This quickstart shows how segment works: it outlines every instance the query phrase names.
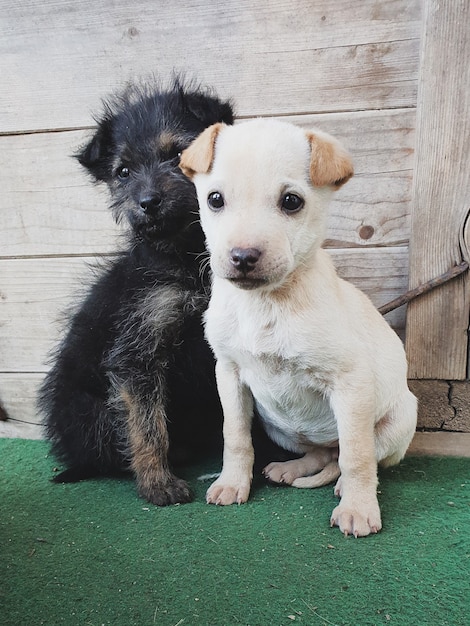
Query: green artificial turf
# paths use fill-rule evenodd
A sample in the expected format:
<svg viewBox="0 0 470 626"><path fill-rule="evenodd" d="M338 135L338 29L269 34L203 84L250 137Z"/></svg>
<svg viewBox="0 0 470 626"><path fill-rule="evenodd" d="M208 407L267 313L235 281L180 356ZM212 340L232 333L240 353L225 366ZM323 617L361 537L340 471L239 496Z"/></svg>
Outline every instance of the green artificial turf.
<svg viewBox="0 0 470 626"><path fill-rule="evenodd" d="M457 626L470 624L470 459L408 458L400 466L380 473L380 496L384 527L380 534L363 539L344 538L337 528L329 529L329 516L336 502L331 485L314 491L270 486L258 480L249 503L241 506L217 507L204 504L204 494L208 484L195 479L199 473L218 469L218 462L185 471L196 495L194 503L158 509L137 497L132 478L95 480L59 486L50 482L55 463L44 442L0 439L0 625L5 626L68 625L159 626L281 626L290 624L325 625Z"/></svg>

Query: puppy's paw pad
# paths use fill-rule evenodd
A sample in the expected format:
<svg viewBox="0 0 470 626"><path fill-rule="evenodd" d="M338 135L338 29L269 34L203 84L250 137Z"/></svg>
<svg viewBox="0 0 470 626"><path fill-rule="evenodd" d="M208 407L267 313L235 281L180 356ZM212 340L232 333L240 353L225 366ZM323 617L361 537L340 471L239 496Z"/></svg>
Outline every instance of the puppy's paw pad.
<svg viewBox="0 0 470 626"><path fill-rule="evenodd" d="M338 526L341 531L344 535L352 535L356 537L364 537L369 535L378 533L382 527L379 506L372 506L368 509L366 508L359 510L352 507L348 507L340 505L333 510L331 518L331 526Z"/></svg>
<svg viewBox="0 0 470 626"><path fill-rule="evenodd" d="M250 490L250 485L238 485L234 486L214 483L208 490L206 494L206 502L210 504L222 505L239 504L245 503L248 499Z"/></svg>

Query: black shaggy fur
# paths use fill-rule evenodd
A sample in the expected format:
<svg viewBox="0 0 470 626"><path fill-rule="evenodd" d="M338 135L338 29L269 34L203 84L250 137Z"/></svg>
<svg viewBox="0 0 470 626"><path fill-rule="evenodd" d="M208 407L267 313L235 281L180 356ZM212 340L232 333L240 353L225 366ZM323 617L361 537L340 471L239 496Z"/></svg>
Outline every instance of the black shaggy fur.
<svg viewBox="0 0 470 626"><path fill-rule="evenodd" d="M79 308L69 320L67 333L55 354L52 366L40 391L39 404L46 417L46 432L55 455L66 465L65 471L55 477L55 482L68 482L103 474L111 474L127 468L135 473L139 495L160 506L192 499L187 484L172 473L173 464L190 460L193 453L205 453L221 445L221 411L215 385L213 357L203 335L201 316L208 302L209 277L204 268L204 241L197 214L198 206L194 187L178 168L179 154L206 127L216 122L233 123L232 107L205 90L176 78L168 89L133 86L106 103L93 139L76 156L96 181L108 183L112 209L117 221L128 223L129 242L126 250L102 270Z"/></svg>

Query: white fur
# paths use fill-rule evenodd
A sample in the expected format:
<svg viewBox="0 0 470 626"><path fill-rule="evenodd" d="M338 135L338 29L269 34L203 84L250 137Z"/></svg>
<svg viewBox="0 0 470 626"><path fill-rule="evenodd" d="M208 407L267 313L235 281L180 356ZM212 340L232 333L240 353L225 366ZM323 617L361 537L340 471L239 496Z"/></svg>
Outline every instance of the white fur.
<svg viewBox="0 0 470 626"><path fill-rule="evenodd" d="M225 504L247 501L251 484L253 457L250 428L254 402L270 436L287 449L306 454L301 460L267 465L264 472L270 479L302 487L317 486L338 476L337 442L342 477L336 488L342 500L333 512L331 521L347 534L366 535L382 528L376 494L378 461L388 465L399 461L405 453L416 427L416 400L407 387L405 354L400 341L363 293L337 276L328 254L320 247L325 235L326 208L333 191L333 183L319 188L312 185L310 165L311 146L303 129L277 121L257 120L219 129L209 171L194 174L201 211L201 220L210 253L214 278L210 305L206 315L206 334L217 359L216 373L224 412L224 463L222 473L208 491L208 503ZM263 253L250 275L265 281L251 290L230 282L237 272L229 258L232 248L255 248ZM280 209L280 199L287 191L304 198L304 206L298 213L288 214ZM208 207L207 198L213 190L224 194L225 207L216 213ZM312 130L319 139L340 155L341 146L326 134ZM192 151L209 149L202 138ZM191 159L190 149L182 158L183 164Z"/></svg>

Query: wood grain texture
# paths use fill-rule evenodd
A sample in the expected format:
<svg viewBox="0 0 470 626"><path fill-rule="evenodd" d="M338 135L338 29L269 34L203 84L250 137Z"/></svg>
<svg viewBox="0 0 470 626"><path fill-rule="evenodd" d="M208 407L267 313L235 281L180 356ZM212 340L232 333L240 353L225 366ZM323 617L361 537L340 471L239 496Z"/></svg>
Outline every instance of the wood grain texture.
<svg viewBox="0 0 470 626"><path fill-rule="evenodd" d="M25 423L14 420L8 420L8 421L0 423L0 437L5 438L15 438L39 440L44 438L43 432L41 426L35 424Z"/></svg>
<svg viewBox="0 0 470 626"><path fill-rule="evenodd" d="M410 289L448 270L462 260L461 235L470 210L470 63L470 4L465 0L446 2L427 0L423 36L417 124L417 158L414 179L412 229L412 242L410 252ZM468 333L470 314L470 277L468 273L409 304L408 309L407 348L411 378L464 379L467 375Z"/></svg>
<svg viewBox="0 0 470 626"><path fill-rule="evenodd" d="M470 4L465 0L368 0L352 3L348 0L228 0L222 4L202 0L125 2L121 0L62 0L0 1L0 151L2 155L0 213L0 397L13 419L0 424L0 436L41 437L40 419L35 406L36 389L47 368L46 356L59 337L61 311L80 300L83 285L92 278L86 264L121 247L120 231L108 211L106 188L93 186L71 155L93 133L92 111L99 111L101 98L131 79L157 74L166 79L174 68L216 87L221 96L234 98L239 119L271 114L306 127L316 126L338 137L352 153L356 176L336 194L329 217L327 246L341 275L365 291L377 307L470 257L470 117ZM468 374L468 327L470 315L470 274L408 305L407 347L411 377L452 380ZM435 400L423 400L432 427L469 430L468 383L445 383L434 385ZM387 321L404 337L405 306L387 315ZM446 408L446 420L435 419L436 402ZM408 286L408 243L411 263Z"/></svg>
<svg viewBox="0 0 470 626"><path fill-rule="evenodd" d="M446 432L417 432L407 452L407 456L445 456L470 457L470 433Z"/></svg>
<svg viewBox="0 0 470 626"><path fill-rule="evenodd" d="M0 137L0 153L8 155L2 166L2 192L0 196L0 212L2 223L0 231L0 257L110 253L120 244L117 235L120 231L115 225L107 208L108 197L106 187L93 185L77 161L70 156L92 135L90 130ZM412 178L415 111L402 109L394 111L374 111L320 115L311 115L282 118L308 128L316 126L337 136L352 152L356 176L336 194L330 213L328 237L330 247L401 245L409 240L410 201Z"/></svg>
<svg viewBox="0 0 470 626"><path fill-rule="evenodd" d="M116 227L106 206L107 198L105 186L97 186L93 184L77 161L71 156L91 133L80 131L78 132L48 133L0 137L0 150L9 157L2 163L2 192L0 196L0 212L2 223L0 234L0 257L41 255L86 254L113 251L116 247Z"/></svg>
<svg viewBox="0 0 470 626"><path fill-rule="evenodd" d="M80 303L85 287L93 278L92 266L94 261L93 257L72 257L56 258L52 257L41 259L8 259L0 261L1 289L0 318L0 372L43 372L47 370L47 355L57 341L63 325L63 312ZM378 248L362 250L334 250L330 251L341 275L355 284L368 294L377 306L394 297L405 288L407 277L407 248ZM390 322L399 329L404 327L404 314L402 310L389 315Z"/></svg>
<svg viewBox="0 0 470 626"><path fill-rule="evenodd" d="M452 397L452 406L450 406L448 397L449 385L443 381L410 381L410 385L426 384L427 388L421 389L411 386L414 393L418 393L420 401L420 428L445 429L438 432L417 433L408 454L433 454L463 456L470 456L469 408L468 401L470 383L453 383L461 386L457 393L466 395L467 401L465 406L459 407L457 395ZM18 437L38 439L43 437L42 416L38 411L36 405L36 393L43 378L42 374L0 374L0 389L9 391L1 397L11 417L7 422L0 422L0 437ZM451 415L454 404L462 410L458 425L453 424Z"/></svg>
<svg viewBox="0 0 470 626"><path fill-rule="evenodd" d="M406 289L408 274L408 247L402 247L359 249L343 249L329 250L339 275L366 293L377 308L401 295ZM387 314L385 318L403 339L406 320L406 307L402 307Z"/></svg>
<svg viewBox="0 0 470 626"><path fill-rule="evenodd" d="M204 0L186 0L178 3L141 0L137 4L118 0L64 0L58 4L55 0L13 2L2 0L0 31L0 132L80 128L89 124L89 109L96 109L102 96L132 78L156 73L167 77L174 67L217 87L222 96L235 96L239 115L244 116L412 107L416 104L420 17L420 0L365 0L361 2L318 0L228 0L220 4Z"/></svg>
<svg viewBox="0 0 470 626"><path fill-rule="evenodd" d="M35 258L0 260L1 291L0 312L0 372L43 372L47 370L46 362L48 353L56 343L63 324L63 312L81 301L84 286L92 280L92 273L88 264L94 261L93 257L68 257L58 258L52 257L39 260Z"/></svg>
<svg viewBox="0 0 470 626"><path fill-rule="evenodd" d="M410 230L411 190L414 161L414 138L415 110L398 110L394 111L374 111L308 116L291 116L288 120L304 128L315 126L334 135L347 147L353 157L355 176L335 196L330 210L327 247L383 246L408 244Z"/></svg>
<svg viewBox="0 0 470 626"><path fill-rule="evenodd" d="M35 399L38 386L48 368L47 355L57 343L63 328L63 311L76 306L80 301L85 285L94 278L90 267L93 263L93 257L43 258L40 263L35 259L10 259L0 260L1 291L0 318L0 397L12 421L0 425L0 436L22 436L34 438L41 435L39 429L28 426L41 423L41 417L37 412ZM407 278L408 251L406 247L330 250L339 274L366 292L376 306L394 298L406 288ZM405 310L398 310L389 314L386 319L402 335L405 319Z"/></svg>
<svg viewBox="0 0 470 626"><path fill-rule="evenodd" d="M35 439L42 438L42 417L38 411L36 404L37 391L43 378L43 374L37 373L26 374L22 373L0 373L0 396L3 404L7 411L9 418L6 422L0 422L0 437L19 437Z"/></svg>

